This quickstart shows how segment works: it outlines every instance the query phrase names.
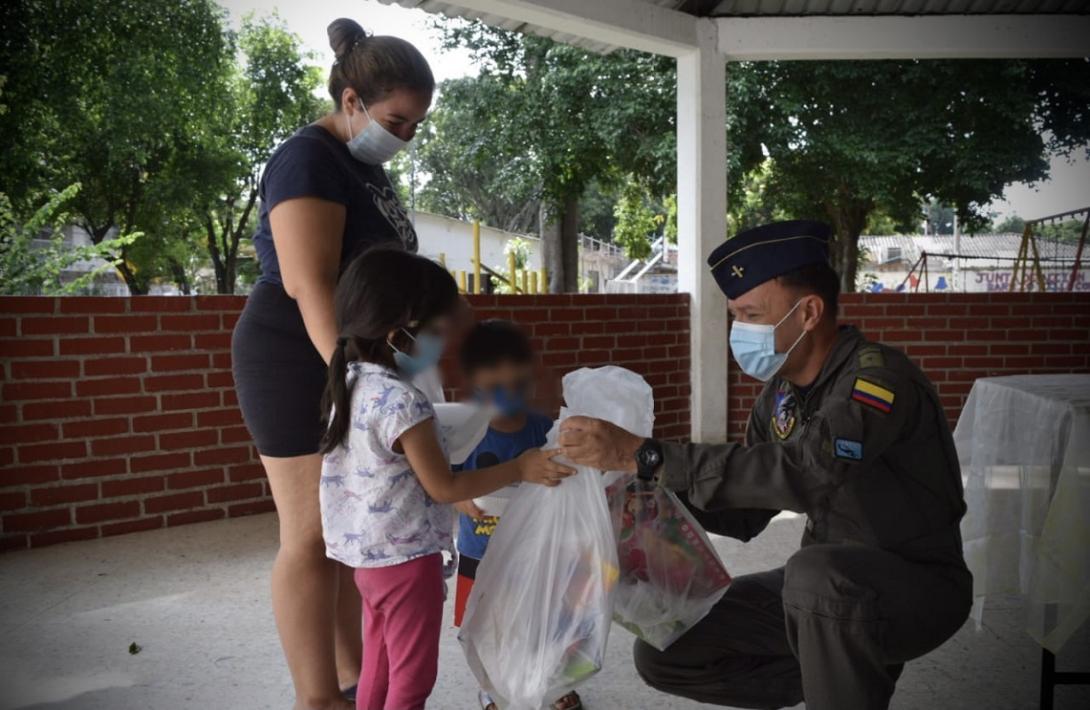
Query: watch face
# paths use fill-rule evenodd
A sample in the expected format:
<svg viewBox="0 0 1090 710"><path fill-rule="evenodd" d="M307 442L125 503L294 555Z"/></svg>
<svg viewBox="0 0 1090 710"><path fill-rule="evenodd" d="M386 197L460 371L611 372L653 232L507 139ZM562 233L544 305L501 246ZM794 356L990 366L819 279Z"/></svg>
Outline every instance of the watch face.
<svg viewBox="0 0 1090 710"><path fill-rule="evenodd" d="M658 452L652 448L643 448L640 455L641 463L646 467L652 467L657 466L660 460L660 457Z"/></svg>

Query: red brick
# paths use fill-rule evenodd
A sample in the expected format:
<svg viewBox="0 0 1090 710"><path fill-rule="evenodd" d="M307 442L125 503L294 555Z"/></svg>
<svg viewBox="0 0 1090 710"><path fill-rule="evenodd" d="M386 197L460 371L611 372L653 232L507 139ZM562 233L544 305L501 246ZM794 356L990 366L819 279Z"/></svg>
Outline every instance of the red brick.
<svg viewBox="0 0 1090 710"><path fill-rule="evenodd" d="M265 477L265 472L261 463L251 463L247 464L230 466L228 470L229 478L230 482L236 482L255 479L260 479Z"/></svg>
<svg viewBox="0 0 1090 710"><path fill-rule="evenodd" d="M51 461L81 458L86 455L86 447L84 441L73 441L69 442L56 442L45 444L24 444L18 448L19 463L30 463L42 461Z"/></svg>
<svg viewBox="0 0 1090 710"><path fill-rule="evenodd" d="M185 332L202 331L214 331L220 329L220 318L218 314L197 314L193 315L164 315L160 317L160 328L164 331L181 331Z"/></svg>
<svg viewBox="0 0 1090 710"><path fill-rule="evenodd" d="M94 411L96 416L140 413L154 411L157 405L155 397L151 396L132 396L126 397L98 398L94 400Z"/></svg>
<svg viewBox="0 0 1090 710"><path fill-rule="evenodd" d="M79 507L75 510L77 523L84 524L98 523L109 520L117 520L136 517L140 515L140 503L136 500L131 501L111 502Z"/></svg>
<svg viewBox="0 0 1090 710"><path fill-rule="evenodd" d="M158 372L199 369L208 369L210 362L208 354L204 353L192 353L194 354L153 356L151 359L151 366L153 371Z"/></svg>
<svg viewBox="0 0 1090 710"><path fill-rule="evenodd" d="M174 452L166 454L159 454L148 456L131 458L129 462L130 472L137 473L151 471L165 471L181 469L189 466L191 462L191 456L189 452Z"/></svg>
<svg viewBox="0 0 1090 710"><path fill-rule="evenodd" d="M8 466L0 476L0 486L12 486L24 484L34 484L45 483L58 480L60 476L60 468L55 465L35 465L31 466Z"/></svg>
<svg viewBox="0 0 1090 710"><path fill-rule="evenodd" d="M226 407L237 407L238 405L237 394L235 390L231 389L232 390L222 390L221 399L221 404Z"/></svg>
<svg viewBox="0 0 1090 710"><path fill-rule="evenodd" d="M134 353L187 350L192 348L192 339L190 335L172 334L167 335L143 335L130 337L129 352Z"/></svg>
<svg viewBox="0 0 1090 710"><path fill-rule="evenodd" d="M220 332L218 333L198 333L194 335L194 344L196 349L204 351L211 350L229 350L231 347L231 332Z"/></svg>
<svg viewBox="0 0 1090 710"><path fill-rule="evenodd" d="M8 492L0 493L0 511L10 511L25 508L27 504L27 495L22 491L14 491Z"/></svg>
<svg viewBox="0 0 1090 710"><path fill-rule="evenodd" d="M112 498L160 491L164 490L164 476L145 476L103 481L101 485L103 498Z"/></svg>
<svg viewBox="0 0 1090 710"><path fill-rule="evenodd" d="M247 483L211 488L206 491L206 495L209 503L217 503L257 498L263 496L264 492L263 485L259 482Z"/></svg>
<svg viewBox="0 0 1090 710"><path fill-rule="evenodd" d="M178 312L191 310L193 306L193 299L188 297L174 296L137 296L129 299L131 312Z"/></svg>
<svg viewBox="0 0 1090 710"><path fill-rule="evenodd" d="M79 484L35 489L31 491L31 500L34 506L41 507L96 499L98 495L98 484Z"/></svg>
<svg viewBox="0 0 1090 710"><path fill-rule="evenodd" d="M83 397L138 394L141 390L139 377L111 377L107 378L82 379L76 382L76 394Z"/></svg>
<svg viewBox="0 0 1090 710"><path fill-rule="evenodd" d="M270 499L263 499L261 500L244 502L231 505L228 508L228 516L235 517L262 513L275 512L275 503Z"/></svg>
<svg viewBox="0 0 1090 710"><path fill-rule="evenodd" d="M252 438L247 428L241 425L232 427L224 427L219 430L221 443L226 444L245 442L250 442Z"/></svg>
<svg viewBox="0 0 1090 710"><path fill-rule="evenodd" d="M55 310L56 299L52 297L32 296L5 296L0 298L0 312L9 313L53 313Z"/></svg>
<svg viewBox="0 0 1090 710"><path fill-rule="evenodd" d="M20 324L21 335L61 335L84 334L89 332L89 318L82 316L50 316L46 317L22 317Z"/></svg>
<svg viewBox="0 0 1090 710"><path fill-rule="evenodd" d="M146 513L157 513L194 508L204 505L204 496L199 490L190 492L145 498L144 507Z"/></svg>
<svg viewBox="0 0 1090 710"><path fill-rule="evenodd" d="M18 339L0 339L0 357L9 358L32 357L46 357L54 355L54 341L50 339L35 339L22 338Z"/></svg>
<svg viewBox="0 0 1090 710"><path fill-rule="evenodd" d="M235 447L210 449L208 450L194 452L194 464L198 466L203 466L221 464L239 463L247 461L251 458L250 448L246 446L237 446Z"/></svg>
<svg viewBox="0 0 1090 710"><path fill-rule="evenodd" d="M153 315L129 315L121 316L101 315L94 318L94 332L99 333L144 333L157 331L157 318Z"/></svg>
<svg viewBox="0 0 1090 710"><path fill-rule="evenodd" d="M199 487L223 483L224 481L224 471L220 468L189 471L173 474L166 477L167 487L172 490Z"/></svg>
<svg viewBox="0 0 1090 710"><path fill-rule="evenodd" d="M128 433L129 429L128 419L121 418L105 419L96 418L82 421L65 422L63 426L64 438L86 438L102 436L110 436Z"/></svg>
<svg viewBox="0 0 1090 710"><path fill-rule="evenodd" d="M39 379L75 378L79 376L79 362L75 361L51 360L32 360L30 361L14 361L11 366L12 377L16 379L28 379L32 378Z"/></svg>
<svg viewBox="0 0 1090 710"><path fill-rule="evenodd" d="M85 361L83 367L85 376L125 375L140 374L147 371L147 359L143 357L115 357L90 359Z"/></svg>
<svg viewBox="0 0 1090 710"><path fill-rule="evenodd" d="M39 547L70 542L82 541L98 537L98 527L84 527L82 528L74 528L38 533L30 536L30 547Z"/></svg>
<svg viewBox="0 0 1090 710"><path fill-rule="evenodd" d="M203 391L183 394L165 394L161 396L162 411L170 411L194 409L208 409L220 406L220 396L218 392Z"/></svg>
<svg viewBox="0 0 1090 710"><path fill-rule="evenodd" d="M7 426L0 428L0 443L9 444L16 444L26 442L39 442L56 440L59 436L59 428L54 424L28 424L24 425Z"/></svg>
<svg viewBox="0 0 1090 710"><path fill-rule="evenodd" d="M46 529L67 526L71 521L70 509L66 508L24 513L5 514L2 519L3 531L8 532L33 532Z"/></svg>
<svg viewBox="0 0 1090 710"><path fill-rule="evenodd" d="M113 523L109 523L101 525L101 533L103 537L118 535L151 530L163 527L163 520L161 516L156 516Z"/></svg>
<svg viewBox="0 0 1090 710"><path fill-rule="evenodd" d="M71 383L67 381L47 382L36 382L6 383L3 387L3 400L8 401L16 401L54 399L63 399L71 397Z"/></svg>
<svg viewBox="0 0 1090 710"><path fill-rule="evenodd" d="M85 313L89 314L100 313L120 313L125 312L127 303L129 299L120 297L103 297L82 296L78 297L67 297L59 299L59 309L61 313Z"/></svg>
<svg viewBox="0 0 1090 710"><path fill-rule="evenodd" d="M238 424L242 422L241 412L236 408L230 408L215 410L197 412L197 426L202 428L207 427L218 427Z"/></svg>
<svg viewBox="0 0 1090 710"><path fill-rule="evenodd" d="M127 466L125 459L96 459L64 464L61 468L61 476L65 479L74 479L107 476L125 473Z"/></svg>
<svg viewBox="0 0 1090 710"><path fill-rule="evenodd" d="M173 413L133 417L132 426L134 432L149 432L190 428L193 424L193 414L189 412L177 412Z"/></svg>
<svg viewBox="0 0 1090 710"><path fill-rule="evenodd" d="M91 442L92 456L106 456L137 453L156 449L155 438L152 434L145 435L134 435L95 440Z"/></svg>
<svg viewBox="0 0 1090 710"><path fill-rule="evenodd" d="M245 296L231 295L204 295L195 297L195 305L198 310L235 311L241 311L246 299Z"/></svg>
<svg viewBox="0 0 1090 710"><path fill-rule="evenodd" d="M94 337L90 338L64 338L59 341L61 355L108 354L125 352L125 339L121 337Z"/></svg>
<svg viewBox="0 0 1090 710"><path fill-rule="evenodd" d="M146 392L185 391L201 390L204 386L204 379L202 375L196 374L179 374L175 375L149 376L144 378L144 388Z"/></svg>
<svg viewBox="0 0 1090 710"><path fill-rule="evenodd" d="M222 370L231 370L232 365L230 352L216 352L211 354L212 368Z"/></svg>
<svg viewBox="0 0 1090 710"><path fill-rule="evenodd" d="M167 516L166 525L173 526L217 520L225 517L225 510L216 508L212 509L197 510L171 514Z"/></svg>

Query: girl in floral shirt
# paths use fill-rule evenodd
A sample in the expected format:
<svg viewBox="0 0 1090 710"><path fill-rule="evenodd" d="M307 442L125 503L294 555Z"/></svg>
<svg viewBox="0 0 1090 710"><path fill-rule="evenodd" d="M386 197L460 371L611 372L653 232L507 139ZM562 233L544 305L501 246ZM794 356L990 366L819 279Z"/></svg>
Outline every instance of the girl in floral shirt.
<svg viewBox="0 0 1090 710"><path fill-rule="evenodd" d="M460 301L454 281L446 270L428 259L400 250L375 247L354 261L339 279L334 300L340 338L330 364L325 403L330 419L323 447L324 458L320 489L323 531L328 556L354 568L364 610L364 652L357 700L357 710L422 709L436 679L442 608L445 592L442 552L452 553L453 514L449 504L485 495L520 480L555 485L572 470L550 460L555 453L532 448L510 462L454 476L451 470L429 400L410 380L438 363Z"/></svg>

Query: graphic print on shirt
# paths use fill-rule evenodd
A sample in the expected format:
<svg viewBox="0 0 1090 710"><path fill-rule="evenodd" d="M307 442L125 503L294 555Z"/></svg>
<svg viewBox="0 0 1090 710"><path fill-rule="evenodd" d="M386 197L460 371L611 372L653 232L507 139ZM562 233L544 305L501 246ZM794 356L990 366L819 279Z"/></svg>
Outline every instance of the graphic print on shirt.
<svg viewBox="0 0 1090 710"><path fill-rule="evenodd" d="M413 226L392 188L388 185L381 187L369 182L366 186L377 209L398 234L401 241L407 251L415 253L418 249L417 236Z"/></svg>

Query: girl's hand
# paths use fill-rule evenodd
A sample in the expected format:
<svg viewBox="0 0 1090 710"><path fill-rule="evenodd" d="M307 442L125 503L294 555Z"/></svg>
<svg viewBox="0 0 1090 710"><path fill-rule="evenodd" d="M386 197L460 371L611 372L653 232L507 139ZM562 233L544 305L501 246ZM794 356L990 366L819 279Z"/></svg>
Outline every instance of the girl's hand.
<svg viewBox="0 0 1090 710"><path fill-rule="evenodd" d="M554 461L553 457L560 455L561 451L557 449L544 450L540 449L528 449L516 459L518 466L520 480L550 486L558 486L562 479L575 473L574 469Z"/></svg>
<svg viewBox="0 0 1090 710"><path fill-rule="evenodd" d="M472 499L458 502L453 504L453 508L460 513L475 519L479 519L485 517L486 514L476 505Z"/></svg>

